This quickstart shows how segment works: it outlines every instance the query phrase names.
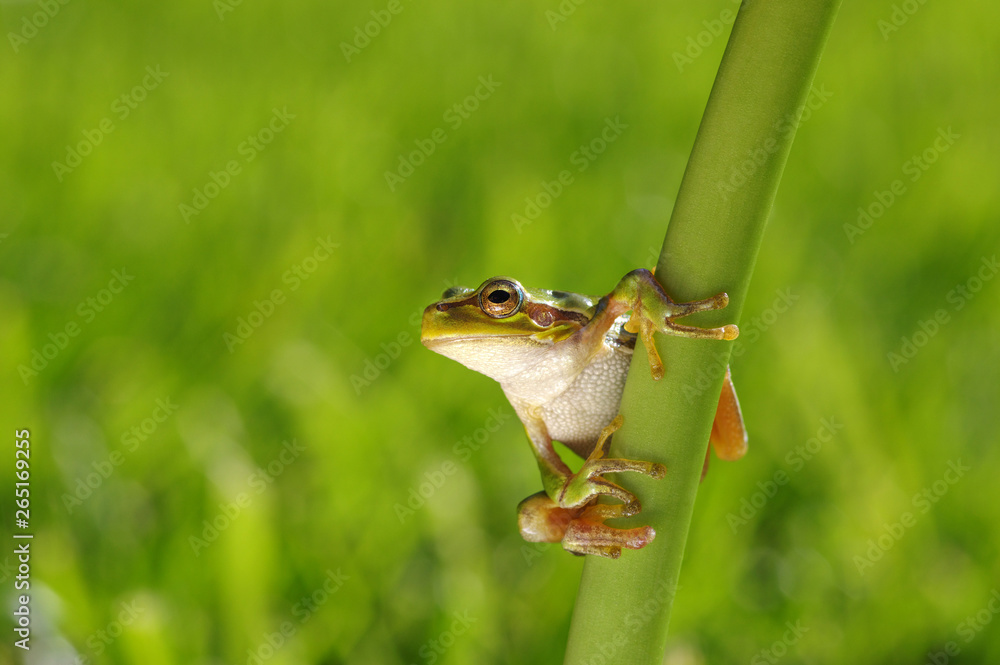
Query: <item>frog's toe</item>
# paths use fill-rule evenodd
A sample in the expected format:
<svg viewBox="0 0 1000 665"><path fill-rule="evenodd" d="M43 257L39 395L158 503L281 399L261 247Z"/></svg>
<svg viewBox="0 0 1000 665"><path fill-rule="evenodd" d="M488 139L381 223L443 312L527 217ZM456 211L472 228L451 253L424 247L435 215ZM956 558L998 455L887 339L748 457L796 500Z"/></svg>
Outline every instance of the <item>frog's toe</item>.
<svg viewBox="0 0 1000 665"><path fill-rule="evenodd" d="M662 479L666 474L667 469L663 464L651 462L621 459L602 459L593 461L587 465L586 472L592 477L608 473L625 472L634 472L644 474L656 479Z"/></svg>
<svg viewBox="0 0 1000 665"><path fill-rule="evenodd" d="M600 462L614 462L618 460L601 460L593 463L588 462L581 471L573 476L565 486L558 498L558 506L565 508L582 508L590 503L599 496L611 496L625 504L632 504L638 501L636 496L622 487L600 476L607 467ZM591 463L598 468L591 468Z"/></svg>
<svg viewBox="0 0 1000 665"><path fill-rule="evenodd" d="M571 522L562 541L563 547L569 551L615 559L619 558L622 549L641 549L650 543L655 537L655 530L649 526L626 529L619 529L608 526L602 522L594 521L582 517Z"/></svg>

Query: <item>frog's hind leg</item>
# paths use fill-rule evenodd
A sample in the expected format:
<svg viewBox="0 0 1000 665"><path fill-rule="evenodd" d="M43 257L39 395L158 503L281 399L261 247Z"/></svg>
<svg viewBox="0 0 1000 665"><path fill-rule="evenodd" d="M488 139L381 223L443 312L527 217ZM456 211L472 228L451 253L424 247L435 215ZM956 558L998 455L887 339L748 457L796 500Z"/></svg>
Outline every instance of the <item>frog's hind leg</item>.
<svg viewBox="0 0 1000 665"><path fill-rule="evenodd" d="M666 467L657 463L605 458L610 436L623 425L623 417L619 415L602 430L590 455L579 472L575 474L555 469L554 462L549 462L542 452L553 450L544 425L529 418L525 421L529 434L534 430L545 435L538 438L548 447L535 447L546 490L526 498L518 507L519 528L524 539L530 542L562 542L564 548L576 554L591 554L618 559L623 548L638 549L649 543L656 535L652 528L617 529L603 524L606 519L632 516L640 512L641 506L634 494L605 479L602 474L616 472L637 472L659 479L666 475ZM596 504L597 498L603 495L619 499L621 504Z"/></svg>
<svg viewBox="0 0 1000 665"><path fill-rule="evenodd" d="M748 448L748 438L739 403L731 377L731 371L727 368L711 433L710 441L716 454L721 460L734 461L743 457Z"/></svg>
<svg viewBox="0 0 1000 665"><path fill-rule="evenodd" d="M564 537L569 524L580 511L576 509L561 508L543 491L530 496L522 501L518 507L518 519L519 529L524 540L531 542L560 542Z"/></svg>
<svg viewBox="0 0 1000 665"><path fill-rule="evenodd" d="M648 526L629 529L619 529L605 525L604 520L629 516L640 512L638 501L628 504L593 504L579 508L561 508L542 491L525 499L519 506L518 520L522 537L529 542L561 542L565 550L580 555L588 554L618 559L623 548L640 549L652 541L656 534L654 529Z"/></svg>
<svg viewBox="0 0 1000 665"><path fill-rule="evenodd" d="M734 461L742 458L748 448L748 438L739 403L731 377L731 370L727 367L720 397L710 436L711 445L707 451L701 476L702 481L707 473L712 449L720 459L727 461Z"/></svg>

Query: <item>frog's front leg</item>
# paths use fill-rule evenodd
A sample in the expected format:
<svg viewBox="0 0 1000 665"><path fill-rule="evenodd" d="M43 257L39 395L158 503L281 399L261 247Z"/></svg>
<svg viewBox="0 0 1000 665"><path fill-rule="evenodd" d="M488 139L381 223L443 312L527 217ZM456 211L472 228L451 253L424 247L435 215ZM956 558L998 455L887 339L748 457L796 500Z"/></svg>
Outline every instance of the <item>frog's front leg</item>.
<svg viewBox="0 0 1000 665"><path fill-rule="evenodd" d="M663 365L655 346L653 338L656 331L671 335L693 338L728 340L736 339L739 333L738 326L731 324L715 328L698 328L677 323L673 320L698 312L722 309L728 305L728 296L725 292L703 300L677 304L665 292L650 270L638 269L626 274L611 293L602 298L598 304L596 313L584 330L580 331L582 344L595 345L608 331L616 318L632 309L632 315L625 327L629 332L640 333L647 351L653 378L659 380L664 375Z"/></svg>
<svg viewBox="0 0 1000 665"><path fill-rule="evenodd" d="M546 491L529 497L519 505L519 525L523 537L530 542L562 542L564 548L578 554L594 554L617 559L623 548L639 549L655 538L655 531L650 527L619 529L605 525L604 520L638 514L642 508L638 500L631 492L603 478L604 473L631 471L645 474L657 479L665 477L666 468L660 463L604 458L610 436L621 427L623 420L619 414L602 432L593 451L577 474L571 473L555 452L542 422L528 420L526 424L541 470ZM602 494L619 499L623 503L610 505L595 503Z"/></svg>

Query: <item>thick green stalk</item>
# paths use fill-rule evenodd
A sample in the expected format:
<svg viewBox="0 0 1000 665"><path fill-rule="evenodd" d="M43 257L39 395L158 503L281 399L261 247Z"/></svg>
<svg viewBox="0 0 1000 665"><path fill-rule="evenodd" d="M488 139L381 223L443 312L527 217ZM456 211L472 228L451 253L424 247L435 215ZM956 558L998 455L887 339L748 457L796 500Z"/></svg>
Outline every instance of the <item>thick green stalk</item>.
<svg viewBox="0 0 1000 665"><path fill-rule="evenodd" d="M674 300L697 300L725 290L730 296L729 308L684 320L702 326L738 321L766 223L807 94L840 0L747 0L740 8L689 160L659 258L656 275ZM667 368L664 380L652 382L644 350L637 348L623 399L624 428L615 436L611 456L663 462L669 467L666 479L658 481L631 474L619 479L640 496L645 510L628 525L651 524L658 534L654 542L641 552L626 551L618 561L587 557L574 613L565 662L569 665L592 664L658 665L662 662L669 618L714 413L732 342L693 340L659 335L657 345Z"/></svg>

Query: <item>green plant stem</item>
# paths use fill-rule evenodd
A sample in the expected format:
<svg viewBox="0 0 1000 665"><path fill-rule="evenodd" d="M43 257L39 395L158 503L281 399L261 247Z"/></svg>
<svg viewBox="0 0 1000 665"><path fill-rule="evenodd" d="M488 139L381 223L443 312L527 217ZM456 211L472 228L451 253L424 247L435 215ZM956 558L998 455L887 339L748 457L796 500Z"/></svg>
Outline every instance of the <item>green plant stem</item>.
<svg viewBox="0 0 1000 665"><path fill-rule="evenodd" d="M748 0L741 6L715 81L681 186L657 265L657 277L675 300L695 300L726 290L731 297L728 309L691 317L684 322L704 326L737 321L744 302L762 236L801 112L840 0ZM637 348L621 405L626 425L614 438L611 456L665 462L668 475L661 482L631 474L618 479L639 495L645 510L627 525L651 524L659 534L651 545L639 552L626 551L618 561L587 557L570 630L565 662L569 665L594 664L660 665L663 657L670 614L712 422L732 342L684 339L658 335L657 346L666 365L666 378L652 382L644 349ZM721 535L717 546L729 547Z"/></svg>

